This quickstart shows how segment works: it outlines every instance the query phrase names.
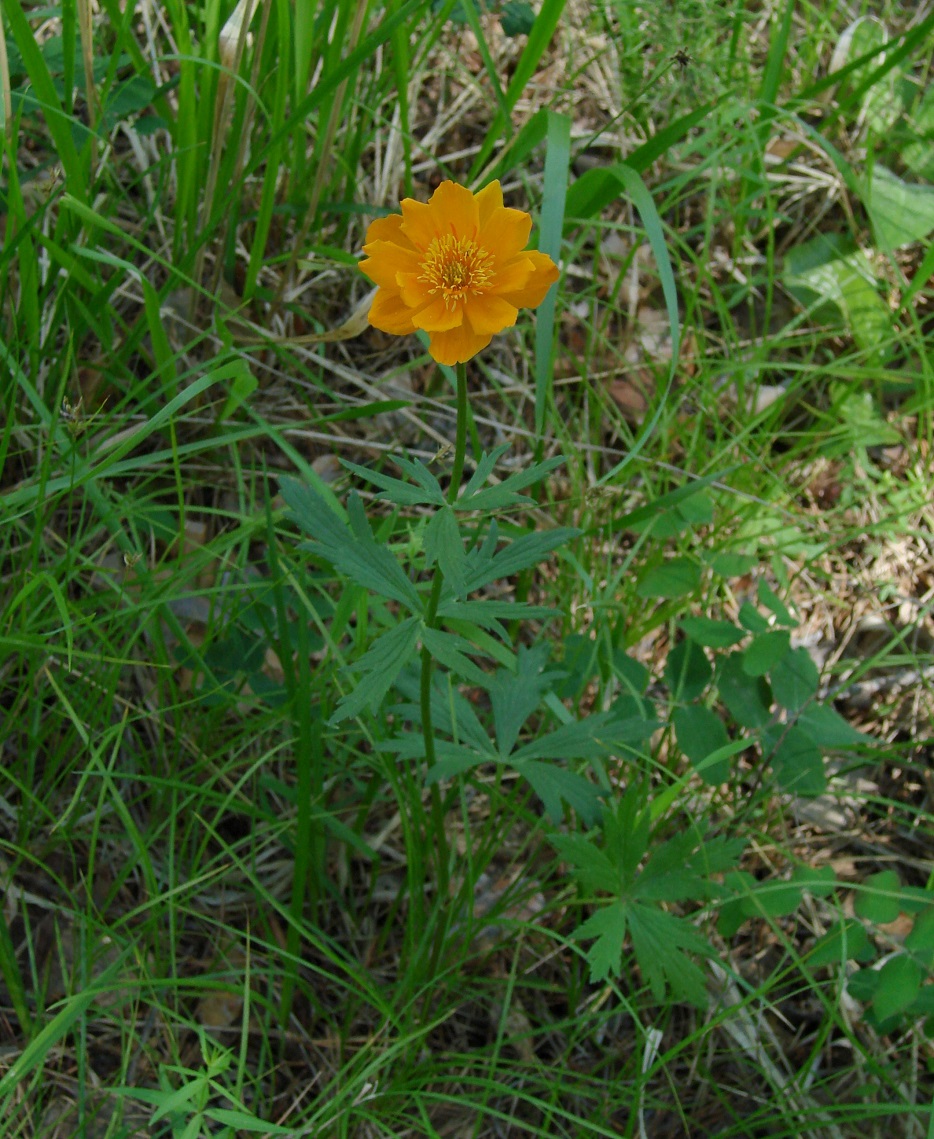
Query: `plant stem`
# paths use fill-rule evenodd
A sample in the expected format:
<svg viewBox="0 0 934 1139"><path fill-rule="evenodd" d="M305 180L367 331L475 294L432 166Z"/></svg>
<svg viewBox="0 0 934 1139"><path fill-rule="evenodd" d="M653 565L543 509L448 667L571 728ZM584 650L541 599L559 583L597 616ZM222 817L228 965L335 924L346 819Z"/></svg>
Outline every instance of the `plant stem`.
<svg viewBox="0 0 934 1139"><path fill-rule="evenodd" d="M467 395L466 364L460 362L456 367L457 402L454 458L447 498L449 505L455 502L459 491L465 460L467 416ZM423 646L421 652L421 673L420 700L422 727L425 749L426 769L430 770L435 764L436 758L431 710L431 685L433 659L427 648ZM448 883L448 848L444 831L441 795L437 783L431 786L432 822L438 849L438 895L446 894ZM425 626L434 629L443 581L441 566L437 564L425 614Z"/></svg>

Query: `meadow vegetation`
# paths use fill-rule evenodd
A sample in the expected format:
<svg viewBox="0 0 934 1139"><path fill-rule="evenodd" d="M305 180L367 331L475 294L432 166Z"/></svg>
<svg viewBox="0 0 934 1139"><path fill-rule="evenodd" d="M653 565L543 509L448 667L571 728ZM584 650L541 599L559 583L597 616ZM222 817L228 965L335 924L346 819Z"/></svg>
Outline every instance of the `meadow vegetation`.
<svg viewBox="0 0 934 1139"><path fill-rule="evenodd" d="M241 0L2 0L0 326L0 1138L384 1137L929 1137L934 1135L934 786L932 782L934 338L934 10L898 0L602 0ZM370 225L450 180L477 192L498 179L507 206L530 213L537 268L554 259L561 278L463 365L436 364L425 332L394 336L367 323L373 283L357 268Z"/></svg>

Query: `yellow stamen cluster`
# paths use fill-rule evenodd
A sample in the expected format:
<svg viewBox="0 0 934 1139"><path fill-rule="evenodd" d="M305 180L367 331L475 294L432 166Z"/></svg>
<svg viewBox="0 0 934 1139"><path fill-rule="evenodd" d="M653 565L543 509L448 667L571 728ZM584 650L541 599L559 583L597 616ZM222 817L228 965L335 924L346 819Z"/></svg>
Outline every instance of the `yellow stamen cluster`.
<svg viewBox="0 0 934 1139"><path fill-rule="evenodd" d="M490 282L493 265L492 255L472 240L448 234L433 239L424 254L419 280L428 285L430 294L442 293L446 307L452 309L468 295L483 292Z"/></svg>

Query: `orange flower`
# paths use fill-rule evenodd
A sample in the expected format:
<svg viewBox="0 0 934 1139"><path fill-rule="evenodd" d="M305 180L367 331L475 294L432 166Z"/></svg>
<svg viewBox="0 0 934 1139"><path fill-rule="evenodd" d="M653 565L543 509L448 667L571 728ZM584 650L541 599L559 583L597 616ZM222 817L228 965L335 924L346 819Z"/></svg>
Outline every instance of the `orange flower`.
<svg viewBox="0 0 934 1139"><path fill-rule="evenodd" d="M429 333L429 352L438 363L450 365L467 361L490 343L493 335L516 323L518 306L537 308L558 276L558 269L549 256L526 248L532 221L528 213L504 207L500 184L496 180L476 194L448 180L437 188L427 205L408 198L401 202L402 214L376 219L369 228L360 269L379 287L368 316L371 324L383 331L401 336L421 329Z"/></svg>

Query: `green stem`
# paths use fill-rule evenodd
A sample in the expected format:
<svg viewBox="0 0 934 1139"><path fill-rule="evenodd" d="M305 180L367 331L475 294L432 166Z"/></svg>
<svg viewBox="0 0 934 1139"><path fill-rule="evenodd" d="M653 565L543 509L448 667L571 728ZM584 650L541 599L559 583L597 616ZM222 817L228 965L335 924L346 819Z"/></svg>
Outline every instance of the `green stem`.
<svg viewBox="0 0 934 1139"><path fill-rule="evenodd" d="M465 460L467 421L467 393L466 364L460 362L456 367L457 401L454 459L446 501L453 505L459 493ZM436 758L431 710L431 686L433 659L427 648L423 646L421 653L420 706L427 770L435 766ZM443 809L439 787L435 783L431 788L431 806L433 827L438 848L438 891L441 896L446 895L448 884L448 851L443 822ZM443 576L440 565L436 565L431 591L425 613L425 627L436 628L437 611L443 583Z"/></svg>

